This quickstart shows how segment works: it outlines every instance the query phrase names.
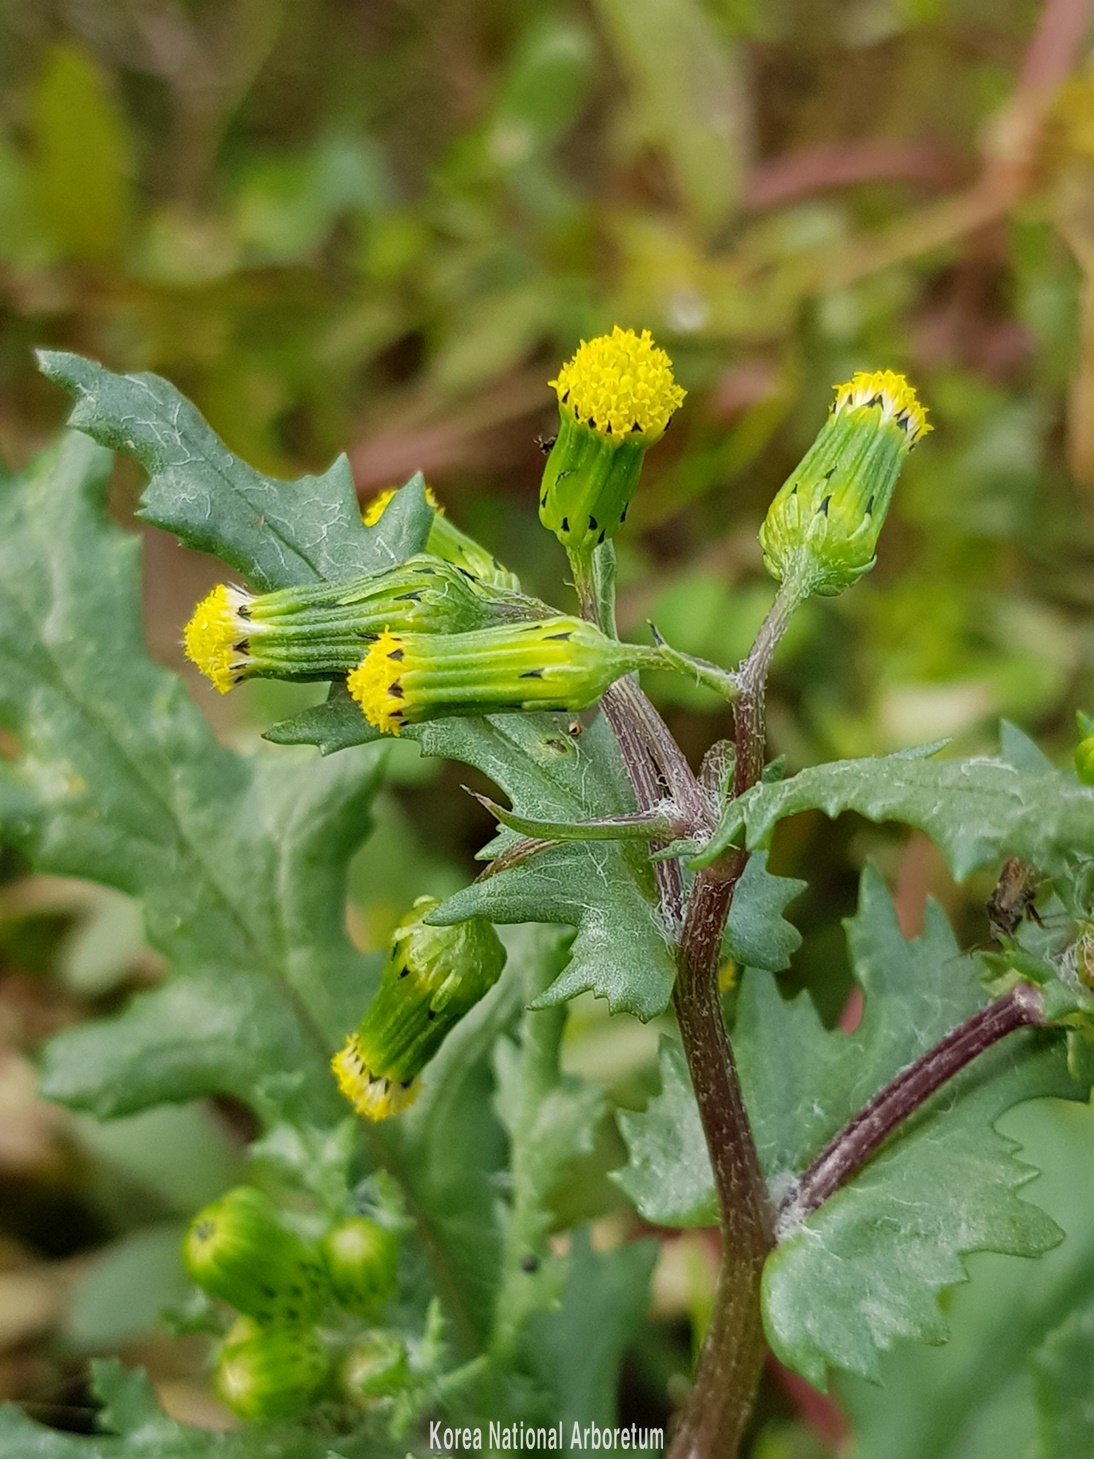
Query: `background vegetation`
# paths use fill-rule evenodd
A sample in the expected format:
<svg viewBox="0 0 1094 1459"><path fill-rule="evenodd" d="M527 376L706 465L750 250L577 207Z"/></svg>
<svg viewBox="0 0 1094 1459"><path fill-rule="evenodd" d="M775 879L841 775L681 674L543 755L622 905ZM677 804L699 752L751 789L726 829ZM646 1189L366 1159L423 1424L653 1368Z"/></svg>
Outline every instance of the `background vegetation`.
<svg viewBox="0 0 1094 1459"><path fill-rule="evenodd" d="M754 535L770 497L818 428L833 383L862 367L905 369L930 408L936 432L908 465L883 537L880 566L854 593L804 609L777 661L770 708L772 748L794 767L953 735L964 753L993 746L999 716L1016 721L1066 763L1076 707L1094 708L1094 145L1094 69L1086 59L1087 0L408 0L170 1L0 2L0 457L18 468L57 431L66 403L32 368L32 345L74 348L121 370L154 369L191 396L235 452L278 475L321 469L347 448L363 498L422 467L455 518L518 570L530 591L552 594L560 550L536 523L537 437L555 416L546 380L579 339L618 323L649 328L671 352L690 399L649 463L620 545L623 629L642 636L651 617L680 648L730 661L744 652L770 597ZM160 974L131 902L96 887L36 876L6 853L0 876L0 1391L61 1426L88 1427L85 1358L110 1351L147 1366L168 1408L191 1423L224 1421L208 1394L198 1340L165 1338L155 1315L183 1289L175 1254L181 1221L237 1175L248 1113L236 1105L168 1107L104 1125L35 1101L34 1051L49 1033L116 1008ZM928 890L944 903L964 944L986 941L983 882L955 888L929 843L853 819L804 816L781 828L772 866L813 880L791 915L809 937L783 987L807 985L830 1023L845 1013L850 985L840 925L869 856L896 889L905 932L917 928ZM448 894L468 879L490 820L455 788L468 774L397 745L374 836L356 866L348 919L359 946L377 948L414 894ZM665 1241L654 1289L658 1323L635 1335L623 1411L656 1419L668 1410L710 1295L711 1245L696 1233ZM656 1033L579 1002L570 1021L566 1058L624 1105L642 1104L651 1085ZM181 670L180 626L218 568L145 528L146 629L154 655ZM758 1421L757 1456L825 1454L847 1431L838 1405L773 1372ZM559 1200L615 1241L635 1233L634 1216L603 1173L622 1159L609 1128ZM223 703L192 675L187 682L225 740L239 747L306 700L283 686L248 685ZM1059 1191L1053 1215L1089 1245L1094 1233L1063 1177L1076 1135L1025 1112L1021 1119ZM720 731L719 708L700 690L670 680L650 686L682 742L698 754ZM973 1369L1001 1278L955 1297L955 1341ZM889 1411L936 1391L935 1354L919 1351L887 1367ZM979 1454L1008 1420L1008 1387L985 1379ZM111 496L116 520L131 528L138 472L119 461ZM884 1422L860 1393L852 1403L866 1432Z"/></svg>

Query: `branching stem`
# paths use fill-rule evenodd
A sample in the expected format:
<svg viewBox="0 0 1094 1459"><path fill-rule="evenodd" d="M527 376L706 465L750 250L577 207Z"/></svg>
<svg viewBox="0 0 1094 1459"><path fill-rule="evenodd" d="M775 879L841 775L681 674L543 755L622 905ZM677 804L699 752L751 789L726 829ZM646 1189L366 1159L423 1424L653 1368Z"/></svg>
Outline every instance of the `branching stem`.
<svg viewBox="0 0 1094 1459"><path fill-rule="evenodd" d="M1008 992L980 1009L904 1069L841 1130L810 1165L780 1206L778 1218L780 1238L784 1238L862 1167L883 1142L940 1087L1001 1038L1021 1028L1040 1025L1043 1019L1043 996L1037 987L1021 982Z"/></svg>
<svg viewBox="0 0 1094 1459"><path fill-rule="evenodd" d="M714 1305L689 1398L681 1414L668 1459L733 1459L754 1400L766 1349L760 1306L760 1284L764 1263L774 1243L773 1217L722 1012L718 976L722 938L734 890L744 868L747 854L736 849L694 878L680 950L680 971L674 990L674 1004L710 1157L721 1216L722 1256ZM782 584L738 677L739 693L735 708L735 795L741 795L762 776L766 748L765 691L772 655L802 596L795 583Z"/></svg>

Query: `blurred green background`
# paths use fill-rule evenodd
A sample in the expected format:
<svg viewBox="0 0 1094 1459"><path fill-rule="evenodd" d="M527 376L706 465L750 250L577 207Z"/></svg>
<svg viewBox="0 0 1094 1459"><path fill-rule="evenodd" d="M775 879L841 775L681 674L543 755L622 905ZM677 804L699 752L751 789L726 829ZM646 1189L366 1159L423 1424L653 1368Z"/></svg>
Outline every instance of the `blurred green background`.
<svg viewBox="0 0 1094 1459"><path fill-rule="evenodd" d="M454 518L521 574L527 589L572 610L561 551L536 522L537 435L553 429L549 377L581 338L618 324L653 330L690 397L650 462L620 545L622 628L645 639L650 618L680 647L730 664L743 654L771 596L755 537L767 503L821 424L832 386L859 368L905 370L928 405L935 431L908 463L873 572L855 591L803 610L777 660L769 705L772 751L797 766L952 736L962 752L990 751L1000 716L1017 721L1066 764L1078 707L1094 712L1094 70L1086 0L249 0L0 0L0 458L18 468L59 428L66 403L33 369L34 345L74 348L121 370L156 370L189 394L233 449L263 470L295 476L347 450L364 500L421 467ZM31 875L10 854L0 863L0 1395L27 1399L36 1414L81 1426L84 1355L114 1349L149 1366L175 1412L210 1421L199 1346L154 1335L154 1312L177 1294L177 1222L232 1179L248 1127L238 1109L166 1110L101 1128L34 1101L33 1049L57 1027L112 1010L159 973L131 904L109 892ZM986 940L983 884L953 888L927 842L854 820L803 817L783 828L773 864L812 883L794 913L808 940L786 985L806 984L833 1021L849 994L841 930L864 858L880 860L912 932L928 891L942 898L967 943ZM398 745L374 840L359 861L347 916L360 943L377 946L415 894L451 892L470 875L489 820L457 787L467 774ZM286 687L250 684L223 702L181 662L180 626L219 570L152 529L144 530L149 647L182 673L226 740L245 746L302 700ZM571 1059L630 1103L642 1099L653 1035L580 1004L572 1024ZM655 675L648 686L695 761L726 724L707 692ZM668 1249L657 1300L669 1319L701 1318L710 1254L690 1237ZM839 1425L829 1412L804 1429L770 1429L765 1455L807 1454ZM599 1168L619 1158L608 1148L575 1205L623 1221ZM111 508L129 529L140 475L120 462ZM660 1347L635 1361L639 1389L673 1381ZM799 1393L773 1387L772 1411L810 1412Z"/></svg>

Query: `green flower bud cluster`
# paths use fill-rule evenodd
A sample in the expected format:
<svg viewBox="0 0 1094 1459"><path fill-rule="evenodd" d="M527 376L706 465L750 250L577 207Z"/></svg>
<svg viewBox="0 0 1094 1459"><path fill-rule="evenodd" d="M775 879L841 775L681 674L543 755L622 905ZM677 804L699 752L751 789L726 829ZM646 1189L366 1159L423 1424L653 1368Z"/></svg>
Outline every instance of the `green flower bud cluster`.
<svg viewBox="0 0 1094 1459"><path fill-rule="evenodd" d="M272 1201L256 1188L243 1186L232 1189L194 1216L183 1243L183 1261L193 1281L239 1314L220 1346L215 1382L219 1396L237 1415L248 1420L286 1420L299 1415L326 1396L359 1405L395 1392L407 1381L406 1348L399 1336L381 1330L362 1333L353 1318L374 1321L396 1292L399 1239L394 1231L362 1215L349 1216L329 1227L318 1240L310 1240L292 1228Z"/></svg>

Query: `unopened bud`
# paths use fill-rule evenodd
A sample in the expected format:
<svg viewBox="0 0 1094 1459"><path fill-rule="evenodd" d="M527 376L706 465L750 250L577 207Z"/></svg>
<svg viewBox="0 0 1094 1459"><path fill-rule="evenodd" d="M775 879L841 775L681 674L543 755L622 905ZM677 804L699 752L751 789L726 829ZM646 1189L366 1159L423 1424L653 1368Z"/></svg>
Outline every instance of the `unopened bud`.
<svg viewBox="0 0 1094 1459"><path fill-rule="evenodd" d="M759 534L766 567L778 581L796 583L803 597L810 594L833 595L857 581L874 564L876 547L899 473L910 450L930 430L924 409L903 376L888 371L858 374L839 388L828 419L797 469L778 491Z"/></svg>
<svg viewBox="0 0 1094 1459"><path fill-rule="evenodd" d="M192 1278L206 1291L259 1322L293 1324L306 1321L319 1309L330 1290L318 1252L282 1223L276 1208L264 1194L252 1187L240 1185L200 1211L191 1222L183 1244L183 1260Z"/></svg>
<svg viewBox="0 0 1094 1459"><path fill-rule="evenodd" d="M288 1420L299 1416L311 1406L329 1379L332 1366L329 1353L313 1330L304 1328L274 1327L248 1334L233 1342L231 1332L221 1352L216 1371L216 1390L222 1401L240 1417L250 1421Z"/></svg>
<svg viewBox="0 0 1094 1459"><path fill-rule="evenodd" d="M347 679L348 689L369 722L382 731L397 735L406 724L447 716L535 710L582 710L596 701L613 681L644 664L661 662L657 651L612 640L582 618L562 617L450 635L384 632Z"/></svg>
<svg viewBox="0 0 1094 1459"><path fill-rule="evenodd" d="M368 1334L356 1343L347 1355L341 1369L341 1382L344 1393L350 1401L367 1408L378 1399L398 1393L406 1386L408 1374L407 1351L402 1341L395 1334L379 1332Z"/></svg>
<svg viewBox="0 0 1094 1459"><path fill-rule="evenodd" d="M396 1233L365 1217L356 1216L347 1219L330 1230L323 1239L320 1246L334 1295L345 1308L368 1317L393 1296L396 1288L399 1239Z"/></svg>
<svg viewBox="0 0 1094 1459"><path fill-rule="evenodd" d="M516 574L505 567L483 546L449 520L442 505L431 488L426 487L426 500L435 512L425 546L427 552L469 572L480 581L510 591L520 593L520 582ZM363 513L365 526L374 526L380 519L399 488L389 488L372 499Z"/></svg>
<svg viewBox="0 0 1094 1459"><path fill-rule="evenodd" d="M412 1104L420 1089L419 1075L454 1026L498 980L506 955L493 927L485 918L475 917L451 926L427 926L425 920L439 905L435 898L421 897L397 927L376 994L360 1027L331 1062L340 1087L359 1113L377 1122Z"/></svg>

